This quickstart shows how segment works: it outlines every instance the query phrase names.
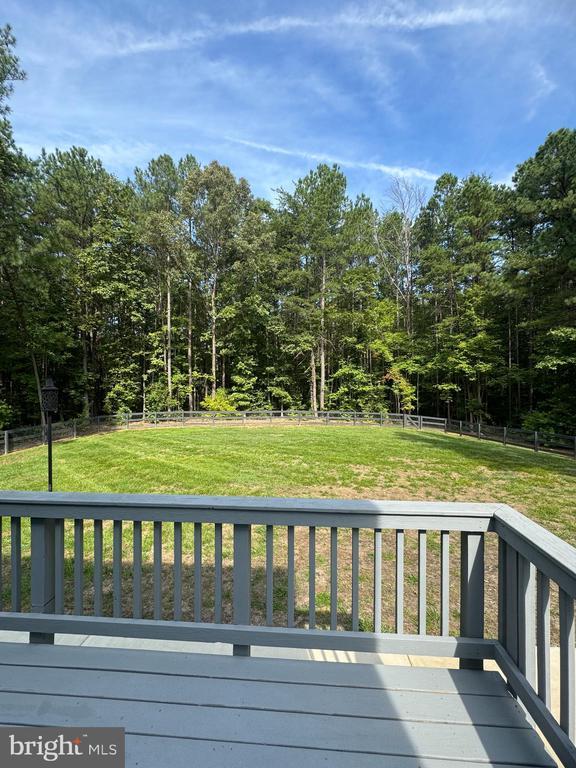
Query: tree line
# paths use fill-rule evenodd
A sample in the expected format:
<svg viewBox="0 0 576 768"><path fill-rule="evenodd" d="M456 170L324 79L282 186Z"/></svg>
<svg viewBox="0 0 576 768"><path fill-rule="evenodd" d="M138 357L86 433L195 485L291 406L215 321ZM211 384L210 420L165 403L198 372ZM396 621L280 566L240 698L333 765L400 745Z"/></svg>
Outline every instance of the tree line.
<svg viewBox="0 0 576 768"><path fill-rule="evenodd" d="M10 28L2 28L0 38L0 425L9 426L40 421L39 389L46 374L54 377L60 389L62 417L133 411L211 408L294 408L416 412L542 429L574 430L576 423L576 131L563 128L549 135L533 156L518 166L510 185L495 184L485 175L440 175L430 196L402 177L391 184L386 205L379 208L367 196L350 197L343 172L324 163L276 195L275 203L254 196L247 181L216 161L203 165L191 154L177 160L164 153L123 181L81 147L44 153L36 160L28 159L14 141L7 103L14 81L23 78Z"/></svg>

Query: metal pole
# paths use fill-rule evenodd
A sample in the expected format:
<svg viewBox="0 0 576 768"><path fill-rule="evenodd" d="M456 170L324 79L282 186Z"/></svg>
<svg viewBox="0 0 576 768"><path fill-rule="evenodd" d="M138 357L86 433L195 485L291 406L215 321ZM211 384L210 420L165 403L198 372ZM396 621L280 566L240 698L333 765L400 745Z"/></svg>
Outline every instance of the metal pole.
<svg viewBox="0 0 576 768"><path fill-rule="evenodd" d="M52 487L52 416L51 412L47 412L47 434L48 456L48 491L52 492L53 488Z"/></svg>

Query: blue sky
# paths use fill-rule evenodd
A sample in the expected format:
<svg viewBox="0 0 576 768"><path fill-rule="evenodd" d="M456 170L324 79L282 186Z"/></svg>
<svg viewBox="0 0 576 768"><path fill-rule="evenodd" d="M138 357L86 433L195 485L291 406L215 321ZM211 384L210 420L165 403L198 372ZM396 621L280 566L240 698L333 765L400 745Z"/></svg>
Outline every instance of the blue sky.
<svg viewBox="0 0 576 768"><path fill-rule="evenodd" d="M247 178L258 195L273 196L272 189L289 184L322 160L339 162L347 174L351 193L367 192L377 203L384 200L392 177L399 174L429 189L438 173L486 172L499 181L508 180L516 164L531 155L551 130L576 124L576 3L572 0L460 0L367 2L217 2L118 0L81 1L3 0L0 23L10 22L18 39L18 52L29 79L17 85L12 101L12 119L18 143L31 155L57 146L84 145L122 178L162 151L178 157L191 152L203 163L216 158Z"/></svg>

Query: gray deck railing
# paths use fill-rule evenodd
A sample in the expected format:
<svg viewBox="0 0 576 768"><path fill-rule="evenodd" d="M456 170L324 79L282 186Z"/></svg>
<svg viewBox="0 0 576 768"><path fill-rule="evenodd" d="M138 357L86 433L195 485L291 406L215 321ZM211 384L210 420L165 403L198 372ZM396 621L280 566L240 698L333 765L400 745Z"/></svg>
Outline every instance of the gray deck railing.
<svg viewBox="0 0 576 768"><path fill-rule="evenodd" d="M511 508L495 504L353 501L22 492L0 491L0 533L4 536L0 565L1 629L29 631L31 642L52 642L55 632L231 643L236 654L247 655L253 645L446 656L459 658L461 667L481 670L484 659L496 659L514 691L565 766L576 765L575 725L574 602L576 595L576 550ZM550 667L551 583L559 588L560 722L552 716ZM498 592L485 601L489 573L485 563L485 542L498 540ZM407 584L415 587L416 628L410 632L406 606ZM493 603L498 612L498 636L486 637L485 612ZM437 605L433 606L434 592L427 560L430 554L438 564ZM392 603L395 626L384 633L382 610ZM263 614L255 614L253 600L257 584L264 588ZM368 595L371 620L368 627L360 614ZM432 635L430 615L438 610L438 629ZM393 569L383 581L383 565L392 561ZM408 539L416 545L415 558L409 558ZM454 595L454 575L460 576L458 594ZM305 578L308 590L295 592ZM329 599L318 600L325 589Z"/></svg>

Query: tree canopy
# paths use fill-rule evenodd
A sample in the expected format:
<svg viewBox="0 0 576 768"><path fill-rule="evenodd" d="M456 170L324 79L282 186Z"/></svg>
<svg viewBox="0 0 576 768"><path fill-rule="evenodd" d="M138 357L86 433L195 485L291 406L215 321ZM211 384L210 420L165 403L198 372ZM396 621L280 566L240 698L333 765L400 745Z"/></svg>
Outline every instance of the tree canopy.
<svg viewBox="0 0 576 768"><path fill-rule="evenodd" d="M61 390L61 416L182 408L291 408L413 411L537 428L576 430L576 131L565 127L549 135L533 156L518 166L510 186L494 184L489 177L472 174L462 179L448 173L439 177L429 198L403 178L391 183L388 203L380 211L366 196L350 197L342 169L323 163L277 195L275 204L252 195L249 183L215 160L204 166L191 154L177 160L163 154L122 182L82 147L51 151L32 162L14 144L8 101L14 81L23 78L9 26L0 32L0 424L12 426L39 421L38 389L44 375L54 376Z"/></svg>

